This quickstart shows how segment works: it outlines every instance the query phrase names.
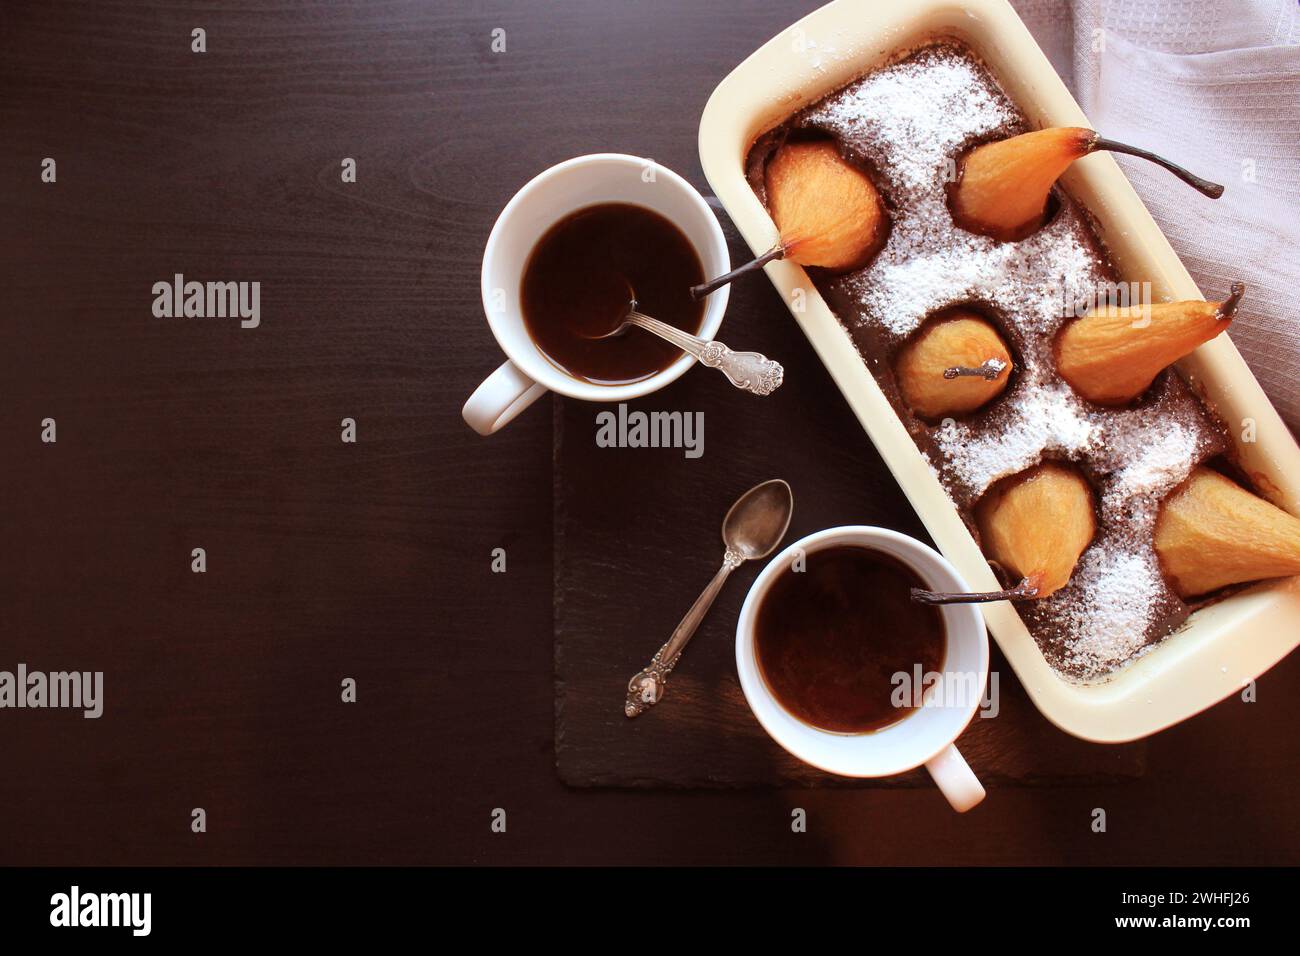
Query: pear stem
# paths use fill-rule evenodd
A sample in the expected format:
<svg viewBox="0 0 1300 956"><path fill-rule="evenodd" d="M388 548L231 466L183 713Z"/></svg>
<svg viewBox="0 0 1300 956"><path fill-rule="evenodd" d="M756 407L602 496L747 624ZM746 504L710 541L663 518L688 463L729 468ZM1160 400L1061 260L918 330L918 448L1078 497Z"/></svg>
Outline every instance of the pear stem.
<svg viewBox="0 0 1300 956"><path fill-rule="evenodd" d="M1216 311L1216 317L1221 321L1227 321L1232 319L1245 292L1245 283L1238 281L1231 284L1229 298L1222 302Z"/></svg>
<svg viewBox="0 0 1300 956"><path fill-rule="evenodd" d="M1164 168L1209 198L1217 199L1223 194L1225 186L1207 180L1192 173L1188 170L1150 151L1098 136L1092 142L1090 151L1102 150L1130 155L1150 161Z"/></svg>
<svg viewBox="0 0 1300 956"><path fill-rule="evenodd" d="M1022 600L1035 598L1038 594L1038 588L1030 583L1027 577L1013 588L989 592L938 592L917 588L911 588L911 598L914 602L930 605L938 605L972 603L986 603L1004 600Z"/></svg>
<svg viewBox="0 0 1300 956"><path fill-rule="evenodd" d="M950 380L960 377L980 377L988 381L994 381L1007 367L1007 363L997 358L990 358L977 367L957 366L946 368L943 373L943 379Z"/></svg>
<svg viewBox="0 0 1300 956"><path fill-rule="evenodd" d="M783 258L786 252L786 245L782 243L758 257L710 281L691 287L690 292L692 299L697 301L701 299L744 274L758 269L775 260Z"/></svg>

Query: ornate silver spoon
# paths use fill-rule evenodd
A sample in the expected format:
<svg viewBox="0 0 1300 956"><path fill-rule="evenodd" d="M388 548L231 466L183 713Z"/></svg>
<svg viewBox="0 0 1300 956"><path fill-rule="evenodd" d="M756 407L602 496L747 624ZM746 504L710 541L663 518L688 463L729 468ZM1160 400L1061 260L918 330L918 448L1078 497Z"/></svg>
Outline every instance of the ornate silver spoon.
<svg viewBox="0 0 1300 956"><path fill-rule="evenodd" d="M765 558L776 548L785 535L791 518L793 503L791 489L783 479L773 479L753 487L734 503L725 516L722 527L722 536L725 549L723 564L646 668L636 674L628 683L624 712L630 719L662 700L667 678L730 574L745 561Z"/></svg>
<svg viewBox="0 0 1300 956"><path fill-rule="evenodd" d="M632 300L628 311L618 326L610 332L595 338L607 338L623 334L629 326L636 326L657 335L693 356L704 365L722 371L735 386L757 395L769 395L783 383L783 367L778 363L757 352L735 352L719 341L706 341L636 310L636 301Z"/></svg>

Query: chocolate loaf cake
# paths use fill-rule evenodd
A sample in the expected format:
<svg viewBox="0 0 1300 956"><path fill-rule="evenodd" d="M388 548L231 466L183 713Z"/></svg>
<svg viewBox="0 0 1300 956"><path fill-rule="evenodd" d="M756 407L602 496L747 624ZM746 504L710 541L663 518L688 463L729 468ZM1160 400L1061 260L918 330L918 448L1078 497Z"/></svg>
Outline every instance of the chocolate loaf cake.
<svg viewBox="0 0 1300 956"><path fill-rule="evenodd" d="M1227 451L1226 429L1171 369L1164 372L1138 401L1118 408L1091 403L1076 393L1055 369L1054 344L1059 331L1100 289L1117 288L1120 279L1084 210L1058 189L1047 224L1021 241L1003 242L963 229L953 221L948 194L960 155L980 144L1028 131L1026 119L971 52L948 41L928 45L822 99L756 141L746 162L750 184L765 202L764 167L777 148L791 140L831 137L845 158L870 174L888 206L890 225L884 246L864 268L837 275L809 268L813 281L854 341L865 362L979 541L975 504L995 483L1047 459L1069 462L1089 480L1097 503L1096 532L1065 587L1039 600L1019 602L1018 609L1046 658L1062 676L1078 681L1100 681L1147 651L1176 628L1192 610L1166 581L1151 540L1160 502L1196 465ZM1015 360L1008 386L995 400L969 415L926 421L902 401L894 369L899 350L927 323L955 306L977 313L999 329Z"/></svg>

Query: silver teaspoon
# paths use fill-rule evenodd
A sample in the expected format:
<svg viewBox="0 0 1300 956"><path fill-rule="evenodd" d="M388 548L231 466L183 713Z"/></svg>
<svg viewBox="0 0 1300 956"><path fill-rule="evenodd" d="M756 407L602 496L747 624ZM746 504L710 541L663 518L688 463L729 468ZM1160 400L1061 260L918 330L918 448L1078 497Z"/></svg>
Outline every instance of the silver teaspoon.
<svg viewBox="0 0 1300 956"><path fill-rule="evenodd" d="M704 365L722 371L735 386L757 395L769 395L783 383L784 370L780 364L757 352L736 352L717 340L707 341L638 311L634 299L629 310L618 327L611 332L596 338L612 337L624 333L628 326L636 326L659 336L697 359Z"/></svg>
<svg viewBox="0 0 1300 956"><path fill-rule="evenodd" d="M668 640L657 652L648 666L636 674L628 683L624 713L631 719L662 700L666 680L730 574L745 561L765 558L776 548L785 535L792 515L793 501L791 489L783 479L773 479L753 487L734 503L725 516L722 527L722 537L725 548L722 566L679 623Z"/></svg>

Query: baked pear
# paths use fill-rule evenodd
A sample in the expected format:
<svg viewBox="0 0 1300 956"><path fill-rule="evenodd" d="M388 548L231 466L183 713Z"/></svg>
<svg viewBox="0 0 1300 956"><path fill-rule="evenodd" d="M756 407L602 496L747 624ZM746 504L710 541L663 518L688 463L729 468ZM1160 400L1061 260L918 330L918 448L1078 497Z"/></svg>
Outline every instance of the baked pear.
<svg viewBox="0 0 1300 956"><path fill-rule="evenodd" d="M942 318L929 324L901 350L895 366L896 380L903 399L916 414L933 419L973 412L1003 392L1009 380L1012 363L1010 353L1000 334L992 324L970 310L954 309Z"/></svg>
<svg viewBox="0 0 1300 956"><path fill-rule="evenodd" d="M822 140L786 144L770 159L765 175L769 208L782 237L785 257L806 266L814 266L834 271L844 271L858 267L878 249L883 240L886 215L882 199L868 176L843 158L834 142Z"/></svg>
<svg viewBox="0 0 1300 956"><path fill-rule="evenodd" d="M782 145L766 164L765 181L768 208L781 236L776 248L720 277L690 289L693 297L699 299L742 275L776 259L787 258L802 265L843 272L864 266L883 245L888 229L888 214L879 192L867 174L843 158L836 143L826 140L788 142Z"/></svg>
<svg viewBox="0 0 1300 956"><path fill-rule="evenodd" d="M1061 127L1030 132L975 147L960 160L958 179L950 194L953 217L962 228L1004 241L1018 241L1038 230L1044 222L1050 191L1057 180L1075 160L1100 150L1130 154L1157 163L1212 199L1221 196L1224 187L1203 179L1149 151L1108 140L1087 128Z"/></svg>
<svg viewBox="0 0 1300 956"><path fill-rule="evenodd" d="M1197 300L1153 304L1146 307L1105 307L1092 311L1067 325L1057 341L1057 367L1061 375L1079 394L1093 402L1110 405L1130 402L1147 389L1160 371L1224 331L1232 321L1245 289L1243 283L1233 283L1230 297L1220 303Z"/></svg>
<svg viewBox="0 0 1300 956"><path fill-rule="evenodd" d="M1067 584L1080 557L1094 537L1096 526L1094 499L1090 486L1077 470L1056 462L1045 462L996 485L979 502L975 512L984 553L1012 575L1023 579L1039 598L1048 596Z"/></svg>
<svg viewBox="0 0 1300 956"><path fill-rule="evenodd" d="M1202 465L1194 469L1189 479L1164 501L1154 530L1154 546L1165 574L1181 597L1190 598L1233 584L1300 574L1300 519L1255 495L1224 476Z"/></svg>

